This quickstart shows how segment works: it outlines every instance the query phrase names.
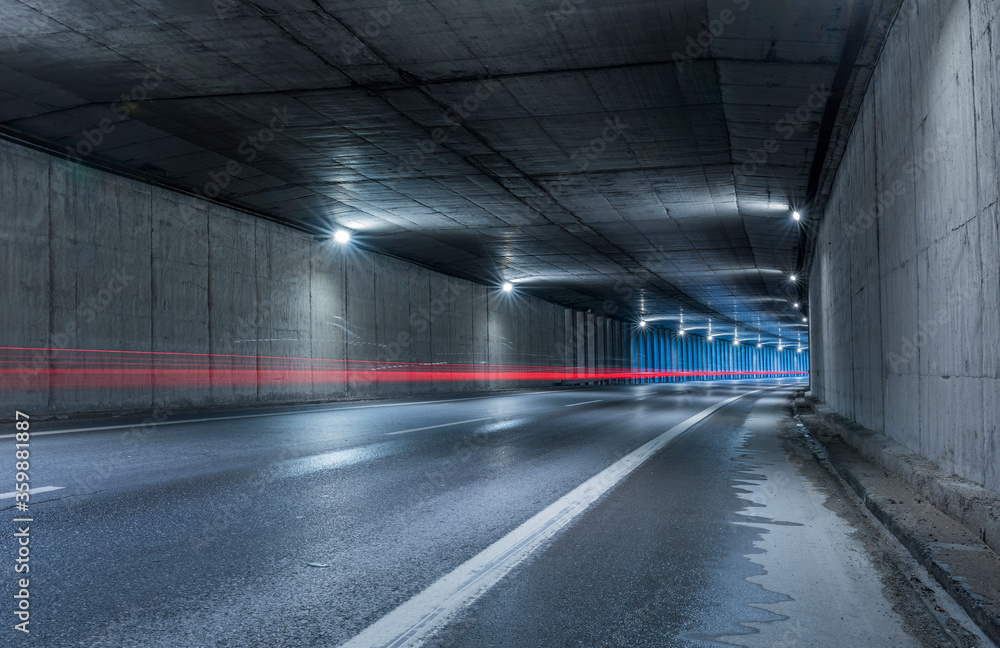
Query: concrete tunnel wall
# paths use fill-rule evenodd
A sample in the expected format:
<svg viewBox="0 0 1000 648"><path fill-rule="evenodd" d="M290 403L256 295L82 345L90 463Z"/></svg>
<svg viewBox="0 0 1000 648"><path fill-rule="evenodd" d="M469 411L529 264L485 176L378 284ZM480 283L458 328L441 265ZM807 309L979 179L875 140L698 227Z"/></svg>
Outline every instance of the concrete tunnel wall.
<svg viewBox="0 0 1000 648"><path fill-rule="evenodd" d="M557 368L559 381L592 382L587 372L618 369L628 372L697 371L757 371L804 370L806 359L749 347L723 354L721 341L714 347L693 345L698 335L670 346L666 329L636 330L635 323L570 309L517 292L506 295L496 288L455 278L354 246L344 247L217 203L68 160L13 142L0 139L0 269L0 299L9 307L0 310L0 393L4 402L21 411L51 414L258 403L285 403L553 384L553 378L531 380L499 376L488 370L462 381L391 381L378 372L413 363ZM350 371L343 380L331 380L321 371L328 359L375 371ZM97 383L68 370L79 382L67 386L66 367L93 369L98 364L108 372ZM183 382L165 370L194 366L194 382ZM273 370L274 363L290 364L293 371Z"/></svg>
<svg viewBox="0 0 1000 648"><path fill-rule="evenodd" d="M906 0L891 30L865 99L819 230L810 278L811 390L839 413L892 439L946 469L994 491L1000 491L1000 231L998 216L1000 119L1000 4L993 0Z"/></svg>
<svg viewBox="0 0 1000 648"><path fill-rule="evenodd" d="M378 361L380 367L409 362L567 367L629 367L631 326L618 320L581 313L523 294L504 295L498 289L450 277L394 258L353 247L345 249L281 225L209 201L99 170L7 141L0 141L0 265L3 269L0 320L3 347L140 351ZM3 400L27 412L71 412L193 405L305 401L438 391L494 389L523 385L524 381L498 380L488 374L463 382L384 382L363 376L342 383L260 380L232 386L222 361L209 384L179 387L158 383L125 389L120 385L68 389L42 385L26 390L21 376L7 377ZM37 369L37 362L22 355L21 360Z"/></svg>

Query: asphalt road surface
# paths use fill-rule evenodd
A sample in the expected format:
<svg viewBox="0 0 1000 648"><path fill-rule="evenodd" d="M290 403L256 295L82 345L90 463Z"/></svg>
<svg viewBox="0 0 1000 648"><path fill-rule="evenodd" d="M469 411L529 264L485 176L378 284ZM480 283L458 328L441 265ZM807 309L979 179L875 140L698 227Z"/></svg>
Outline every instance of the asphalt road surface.
<svg viewBox="0 0 1000 648"><path fill-rule="evenodd" d="M784 448L788 397L800 382L772 380L552 390L187 415L160 412L156 423L137 428L130 420L35 422L31 436L30 636L14 630L17 544L13 490L14 438L0 437L4 530L0 538L3 614L0 645L69 647L418 646L490 647L705 646L932 646L919 632L849 519L828 504L832 490Z"/></svg>

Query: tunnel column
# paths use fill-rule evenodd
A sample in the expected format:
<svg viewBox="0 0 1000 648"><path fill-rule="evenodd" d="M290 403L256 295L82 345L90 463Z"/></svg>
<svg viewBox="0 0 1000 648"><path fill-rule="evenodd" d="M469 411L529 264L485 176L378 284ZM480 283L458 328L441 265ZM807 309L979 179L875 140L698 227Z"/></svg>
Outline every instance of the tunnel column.
<svg viewBox="0 0 1000 648"><path fill-rule="evenodd" d="M677 339L673 332L671 331L668 339L671 350L671 356L670 371L676 373L678 370L680 360ZM675 376L671 376L668 382L677 382L678 378Z"/></svg>
<svg viewBox="0 0 1000 648"><path fill-rule="evenodd" d="M657 373L660 374L665 370L667 355L665 335L665 331L662 329L658 329L656 333L658 351L657 354ZM664 382L663 376L659 376L655 379L657 383Z"/></svg>

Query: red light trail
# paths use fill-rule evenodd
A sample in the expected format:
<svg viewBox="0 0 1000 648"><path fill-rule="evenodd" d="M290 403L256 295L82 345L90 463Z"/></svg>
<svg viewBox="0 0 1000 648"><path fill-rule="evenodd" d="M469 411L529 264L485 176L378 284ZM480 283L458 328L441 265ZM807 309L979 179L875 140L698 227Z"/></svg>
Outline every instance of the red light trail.
<svg viewBox="0 0 1000 648"><path fill-rule="evenodd" d="M317 359L312 358L199 353L0 347L0 387L8 391L43 389L117 389L242 387L253 385L354 385L358 384L499 381L534 381L538 382L713 377L764 377L806 375L805 371L640 371L618 368L593 368L457 363L429 363L386 361Z"/></svg>

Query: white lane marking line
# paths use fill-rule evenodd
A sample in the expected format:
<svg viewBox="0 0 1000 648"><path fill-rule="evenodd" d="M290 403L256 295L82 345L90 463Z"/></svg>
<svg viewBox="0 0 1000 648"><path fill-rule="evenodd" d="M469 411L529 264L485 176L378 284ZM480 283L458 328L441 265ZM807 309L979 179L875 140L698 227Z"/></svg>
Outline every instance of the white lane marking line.
<svg viewBox="0 0 1000 648"><path fill-rule="evenodd" d="M606 399L597 399L595 400L575 403L564 405L564 407L572 407L589 404L600 402L602 402Z"/></svg>
<svg viewBox="0 0 1000 648"><path fill-rule="evenodd" d="M627 455L571 491L520 526L388 614L346 643L340 648L416 648L445 626L456 613L476 600L521 562L553 537L599 498L612 489L645 461L675 438L721 408L739 399L766 390L754 390L725 400L690 417Z"/></svg>
<svg viewBox="0 0 1000 648"><path fill-rule="evenodd" d="M60 490L66 487L59 487L49 486L47 487L31 488L29 492L31 495L54 491ZM15 497L18 493L16 492L9 492L7 493L0 493L0 499L11 498Z"/></svg>
<svg viewBox="0 0 1000 648"><path fill-rule="evenodd" d="M362 405L294 411L240 415L168 421L157 423L155 427L170 425L180 425L184 424L280 416L361 409L418 405L456 402L494 398L549 393L553 392L534 392L530 393L514 393L462 398L456 399ZM142 423L128 424L36 432L32 431L31 436L54 435L81 432L93 432L140 427ZM0 439L14 438L15 434L0 434Z"/></svg>
<svg viewBox="0 0 1000 648"><path fill-rule="evenodd" d="M481 417L483 418L478 418L440 424L421 427L386 433L388 435L399 435L413 432L440 428L487 420L492 419L496 417Z"/></svg>

